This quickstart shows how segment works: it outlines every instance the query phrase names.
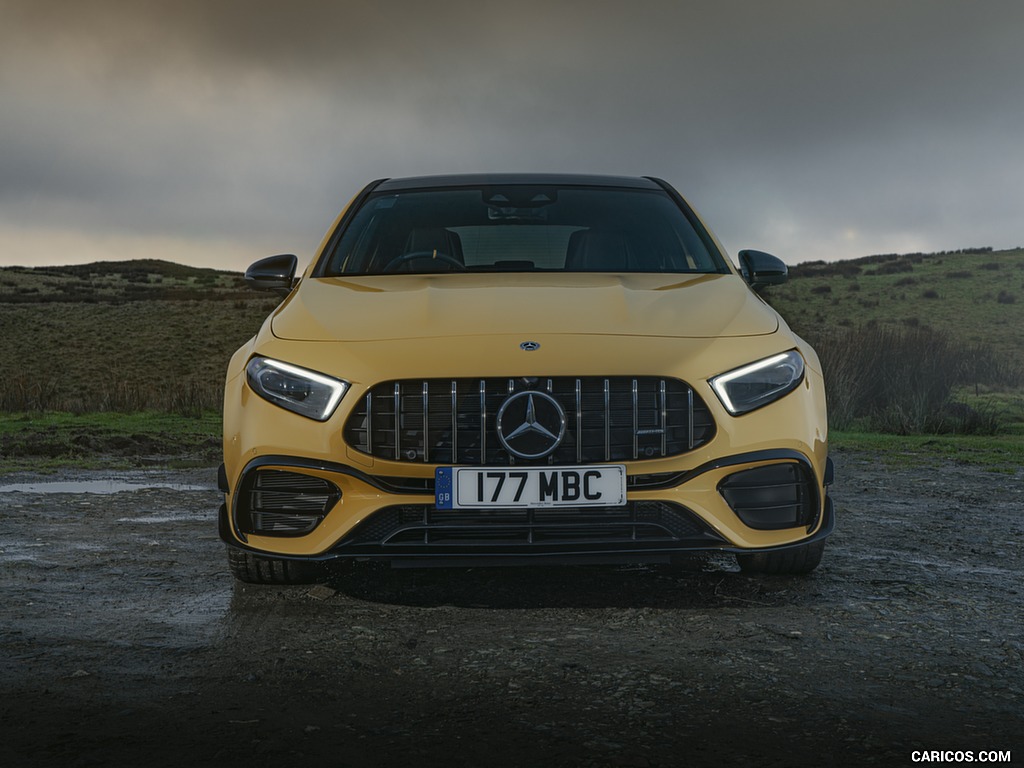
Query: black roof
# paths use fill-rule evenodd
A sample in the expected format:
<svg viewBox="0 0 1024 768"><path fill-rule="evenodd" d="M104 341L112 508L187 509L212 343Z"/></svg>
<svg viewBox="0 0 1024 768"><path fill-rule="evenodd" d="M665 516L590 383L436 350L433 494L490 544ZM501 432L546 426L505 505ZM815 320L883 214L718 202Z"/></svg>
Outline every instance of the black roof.
<svg viewBox="0 0 1024 768"><path fill-rule="evenodd" d="M649 189L661 189L660 185L650 178L600 175L503 173L501 174L473 174L428 176L388 179L384 180L376 187L376 191L393 191L429 188L492 185L498 186L517 185L601 186L606 187Z"/></svg>

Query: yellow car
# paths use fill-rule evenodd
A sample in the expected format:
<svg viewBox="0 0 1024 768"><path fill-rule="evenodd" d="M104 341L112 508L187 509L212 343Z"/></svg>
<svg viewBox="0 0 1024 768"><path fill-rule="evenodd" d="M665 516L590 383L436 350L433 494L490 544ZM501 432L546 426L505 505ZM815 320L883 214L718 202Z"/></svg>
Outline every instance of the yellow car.
<svg viewBox="0 0 1024 768"><path fill-rule="evenodd" d="M343 211L300 278L295 255L264 258L246 272L252 286L287 294L259 331L231 358L226 378L220 530L234 577L250 583L301 583L321 577L329 560L382 560L398 566L570 563L662 562L697 550L734 553L744 571L805 574L817 566L834 523L824 390L818 357L754 291L786 279L786 265L762 251L741 251L738 270L694 210L670 185L656 178L510 174L406 178L372 182Z"/></svg>

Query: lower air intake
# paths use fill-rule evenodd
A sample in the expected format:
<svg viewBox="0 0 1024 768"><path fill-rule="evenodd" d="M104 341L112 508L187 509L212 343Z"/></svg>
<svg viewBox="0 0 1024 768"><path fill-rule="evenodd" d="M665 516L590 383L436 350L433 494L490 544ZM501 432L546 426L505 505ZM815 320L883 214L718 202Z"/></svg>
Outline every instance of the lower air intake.
<svg viewBox="0 0 1024 768"><path fill-rule="evenodd" d="M431 505L407 505L388 507L376 513L356 528L337 549L338 553L361 554L386 554L472 551L481 554L488 552L521 552L526 553L596 547L609 551L665 546L671 548L682 543L714 543L722 540L685 507L663 502L638 501L607 509L581 508L457 510L440 510Z"/></svg>
<svg viewBox="0 0 1024 768"><path fill-rule="evenodd" d="M243 479L236 501L236 518L239 530L244 533L273 536L294 536L305 535L315 529L341 497L341 492L335 485L319 477L281 470L267 469L257 469L247 474Z"/></svg>
<svg viewBox="0 0 1024 768"><path fill-rule="evenodd" d="M801 527L811 527L816 522L819 508L819 496L812 472L804 464L782 463L737 472L728 476L719 484L719 491L736 514L748 527L760 530L777 530Z"/></svg>

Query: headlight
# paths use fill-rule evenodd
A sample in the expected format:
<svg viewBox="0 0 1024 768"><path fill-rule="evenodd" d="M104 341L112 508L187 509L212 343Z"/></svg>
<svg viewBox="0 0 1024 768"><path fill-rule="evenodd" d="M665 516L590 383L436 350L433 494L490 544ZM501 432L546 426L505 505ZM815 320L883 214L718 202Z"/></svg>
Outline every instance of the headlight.
<svg viewBox="0 0 1024 768"><path fill-rule="evenodd" d="M797 387L803 379L804 360L798 351L792 350L747 365L712 378L709 382L724 406L733 415L744 414L777 400Z"/></svg>
<svg viewBox="0 0 1024 768"><path fill-rule="evenodd" d="M313 371L268 358L255 357L247 363L246 374L249 386L261 397L285 409L318 421L325 421L332 415L348 388L348 383Z"/></svg>

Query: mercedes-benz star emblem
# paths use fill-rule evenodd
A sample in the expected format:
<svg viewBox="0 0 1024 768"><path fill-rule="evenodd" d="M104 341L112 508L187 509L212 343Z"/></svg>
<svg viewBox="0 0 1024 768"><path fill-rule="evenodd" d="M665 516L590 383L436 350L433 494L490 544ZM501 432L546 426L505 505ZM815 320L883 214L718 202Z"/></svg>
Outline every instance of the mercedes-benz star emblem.
<svg viewBox="0 0 1024 768"><path fill-rule="evenodd" d="M519 344L520 350L527 351L534 351L538 350L541 346L539 342L533 341L525 341Z"/></svg>
<svg viewBox="0 0 1024 768"><path fill-rule="evenodd" d="M513 456L526 459L536 459L548 456L560 445L566 430L566 417L562 406L551 396L543 392L531 390L517 393L506 399L497 413L496 425L499 442Z"/></svg>

